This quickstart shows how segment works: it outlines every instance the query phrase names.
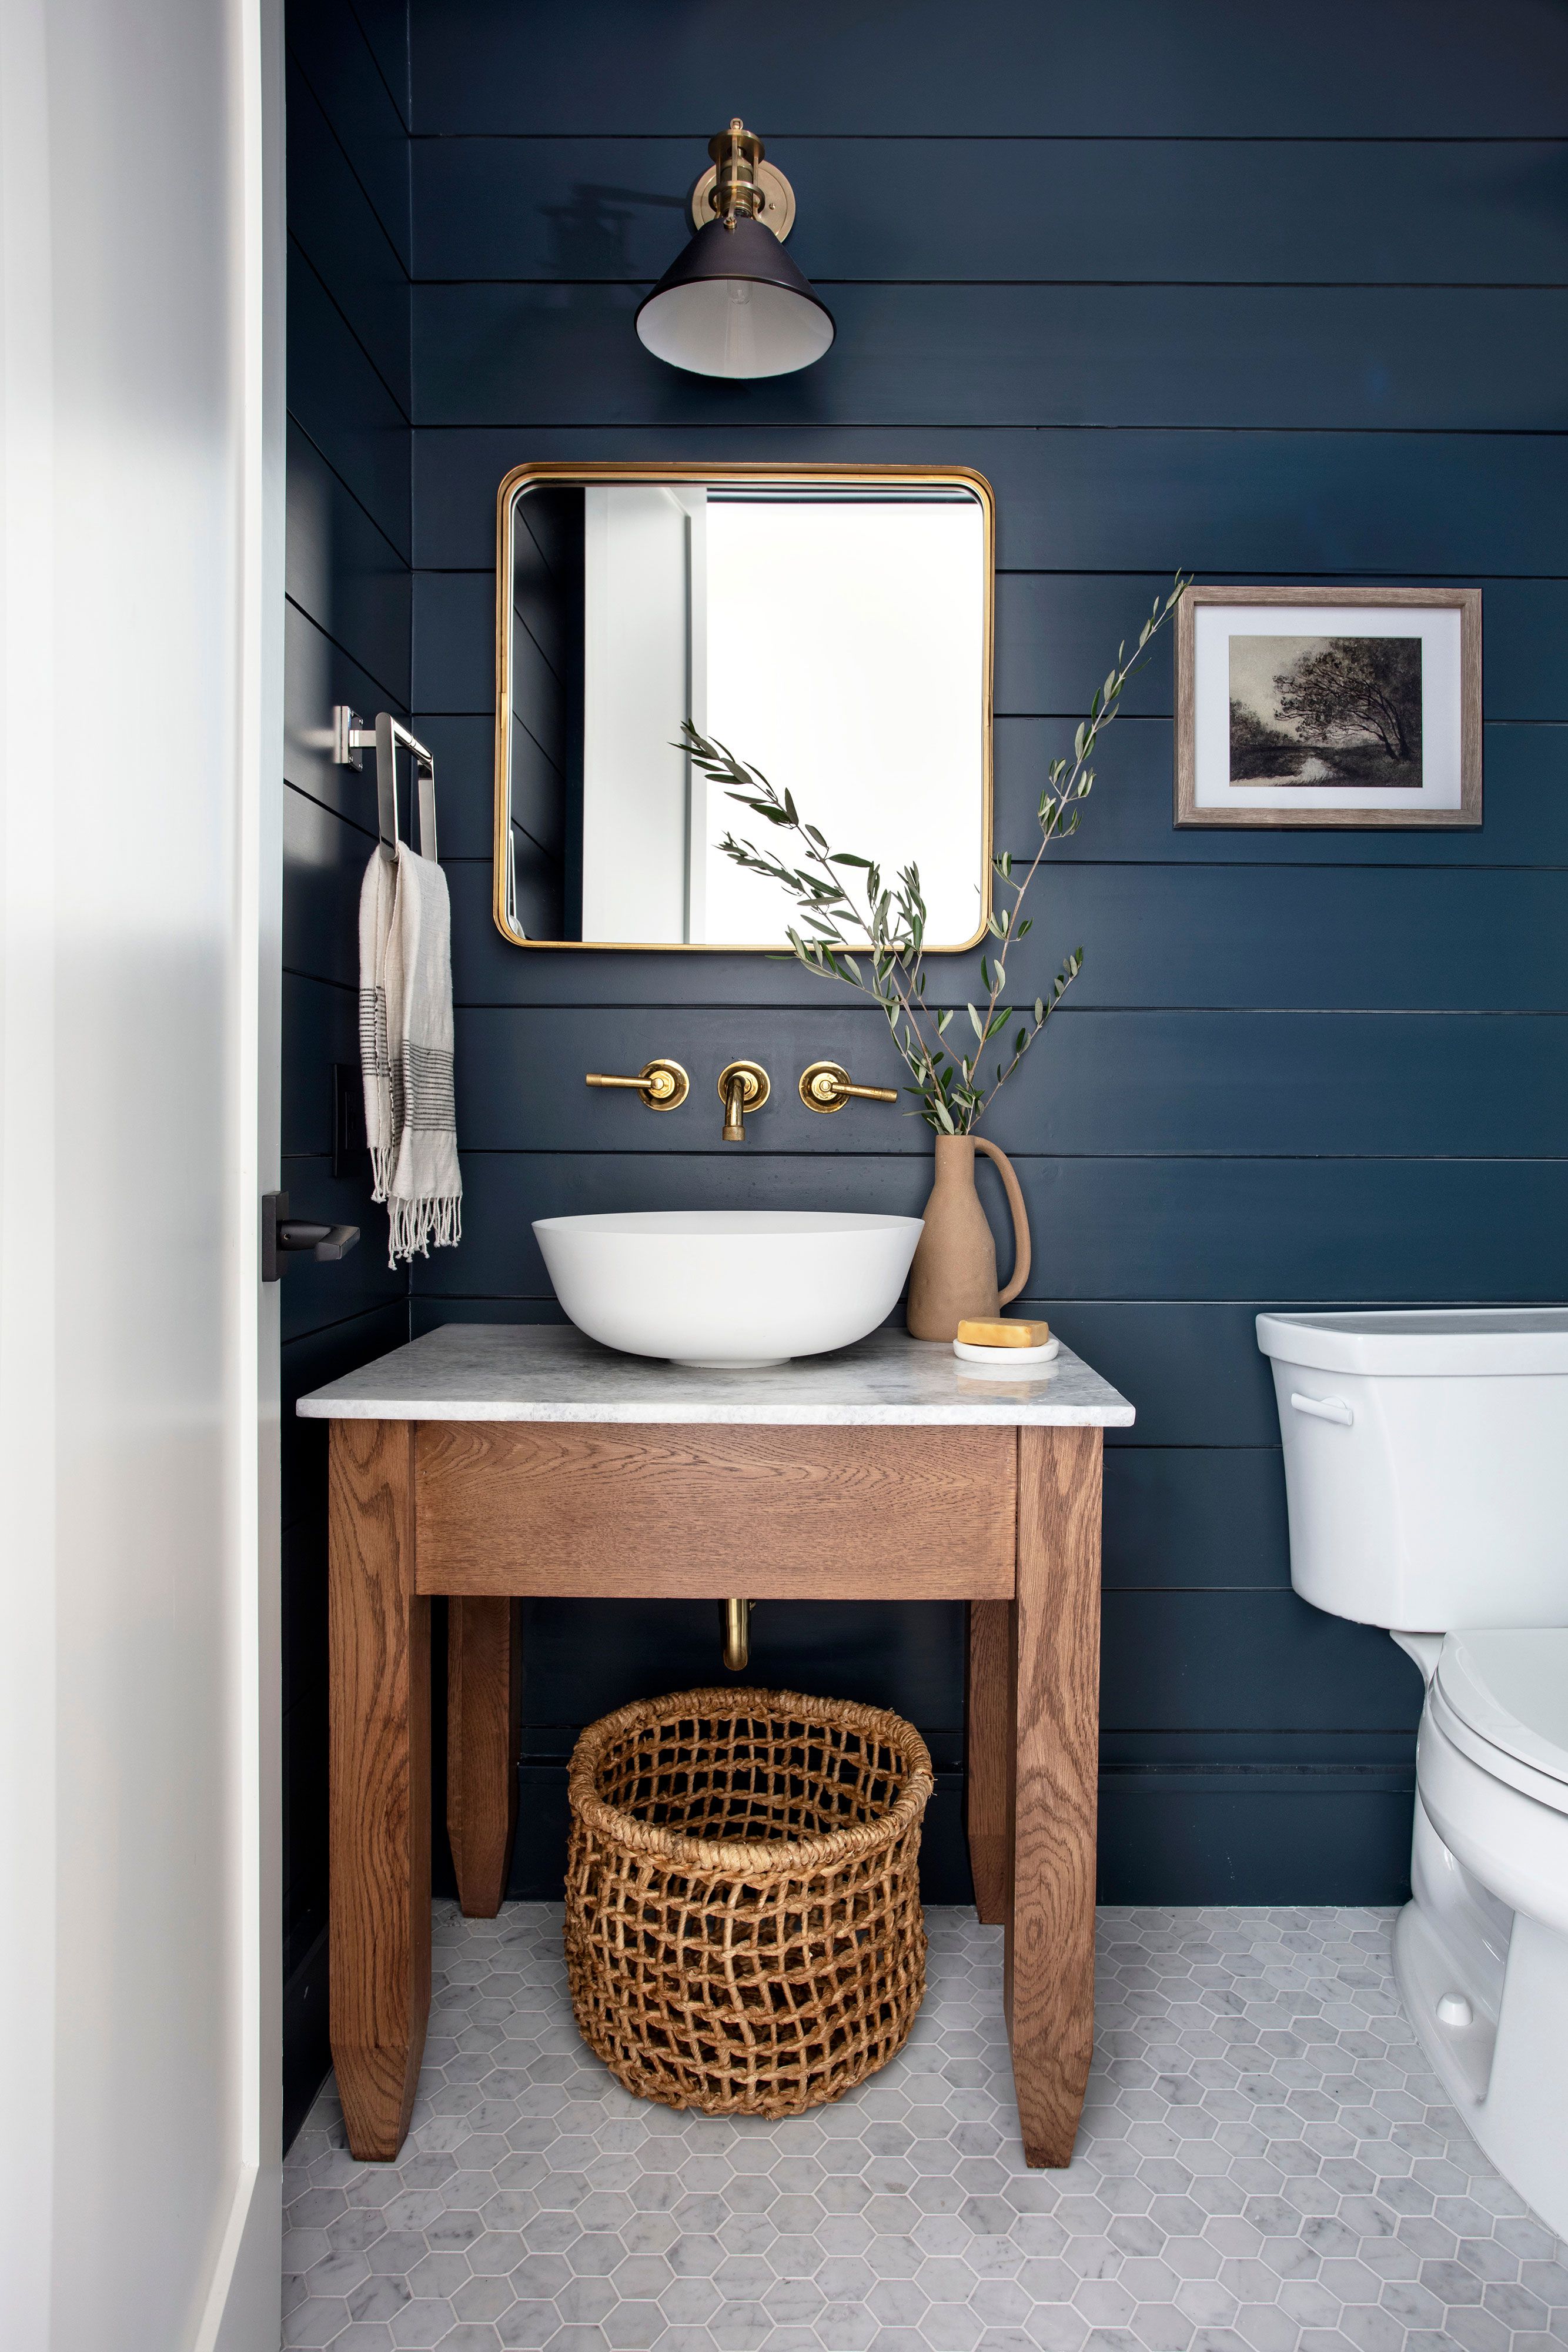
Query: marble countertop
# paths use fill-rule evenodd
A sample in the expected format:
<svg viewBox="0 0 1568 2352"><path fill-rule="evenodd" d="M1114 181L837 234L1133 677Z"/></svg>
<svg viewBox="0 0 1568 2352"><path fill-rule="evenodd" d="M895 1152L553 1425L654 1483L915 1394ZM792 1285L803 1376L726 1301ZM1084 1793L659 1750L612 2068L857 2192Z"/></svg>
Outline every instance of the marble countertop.
<svg viewBox="0 0 1568 2352"><path fill-rule="evenodd" d="M448 1324L299 1399L297 1411L304 1418L812 1425L1033 1425L1126 1427L1135 1419L1133 1405L1064 1346L1053 1363L1016 1378L969 1370L945 1343L915 1341L901 1329L882 1328L851 1348L766 1369L732 1371L696 1370L605 1349L570 1326Z"/></svg>

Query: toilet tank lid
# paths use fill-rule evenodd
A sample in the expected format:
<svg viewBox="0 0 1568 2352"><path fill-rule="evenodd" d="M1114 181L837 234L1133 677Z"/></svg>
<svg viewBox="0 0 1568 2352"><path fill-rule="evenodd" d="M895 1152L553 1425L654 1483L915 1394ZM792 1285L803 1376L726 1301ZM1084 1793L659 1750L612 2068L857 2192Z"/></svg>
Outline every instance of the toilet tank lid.
<svg viewBox="0 0 1568 2352"><path fill-rule="evenodd" d="M1260 1313L1255 1320L1260 1351L1281 1361L1319 1370L1415 1376L1568 1374L1568 1306L1322 1311L1311 1313Z"/></svg>
<svg viewBox="0 0 1568 2352"><path fill-rule="evenodd" d="M1447 1635L1440 1652L1437 1672L1437 1687L1459 1718L1491 1745L1561 1781L1568 1781L1568 1629L1490 1629Z"/></svg>

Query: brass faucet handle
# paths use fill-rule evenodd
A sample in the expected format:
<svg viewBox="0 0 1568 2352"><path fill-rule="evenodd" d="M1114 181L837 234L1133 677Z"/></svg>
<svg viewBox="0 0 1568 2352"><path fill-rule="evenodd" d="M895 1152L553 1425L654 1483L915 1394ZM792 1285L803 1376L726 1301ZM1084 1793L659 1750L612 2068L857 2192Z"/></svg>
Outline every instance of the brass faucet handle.
<svg viewBox="0 0 1568 2352"><path fill-rule="evenodd" d="M896 1103L899 1098L896 1089L863 1087L851 1083L842 1066L830 1061L812 1063L802 1072L799 1085L800 1097L808 1108L824 1114L839 1111L852 1099Z"/></svg>
<svg viewBox="0 0 1568 2352"><path fill-rule="evenodd" d="M664 1057L649 1062L637 1076L591 1073L585 1074L585 1084L591 1088L638 1090L646 1108L663 1111L674 1109L685 1101L689 1092L689 1078L684 1067L673 1059Z"/></svg>

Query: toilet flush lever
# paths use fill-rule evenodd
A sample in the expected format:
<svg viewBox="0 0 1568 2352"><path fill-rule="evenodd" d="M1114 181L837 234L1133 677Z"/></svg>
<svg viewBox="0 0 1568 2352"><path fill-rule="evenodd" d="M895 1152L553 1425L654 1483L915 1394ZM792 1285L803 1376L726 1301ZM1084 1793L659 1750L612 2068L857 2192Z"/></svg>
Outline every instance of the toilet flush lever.
<svg viewBox="0 0 1568 2352"><path fill-rule="evenodd" d="M1315 1399L1293 1391L1289 1401L1293 1409L1303 1414L1348 1427L1353 1425L1354 1421L1354 1408L1347 1401L1338 1398Z"/></svg>

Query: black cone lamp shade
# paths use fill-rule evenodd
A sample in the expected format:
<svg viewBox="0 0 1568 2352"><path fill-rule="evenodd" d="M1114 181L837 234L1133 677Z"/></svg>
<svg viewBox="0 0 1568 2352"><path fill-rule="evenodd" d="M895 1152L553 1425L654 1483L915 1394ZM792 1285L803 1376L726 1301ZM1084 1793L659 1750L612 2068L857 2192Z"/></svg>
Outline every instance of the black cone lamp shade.
<svg viewBox="0 0 1568 2352"><path fill-rule="evenodd" d="M772 168L760 179L763 146L737 119L709 143L716 167L700 184L693 205L714 211L639 309L635 328L645 347L667 363L695 373L735 379L763 378L798 371L821 358L835 339L833 318L779 243L794 213L788 183ZM779 191L788 202L779 235L756 215Z"/></svg>
<svg viewBox="0 0 1568 2352"><path fill-rule="evenodd" d="M700 229L640 308L635 320L639 338L656 357L689 372L727 378L761 378L794 372L819 360L834 341L834 320L768 226L741 216L729 225L715 219Z"/></svg>

